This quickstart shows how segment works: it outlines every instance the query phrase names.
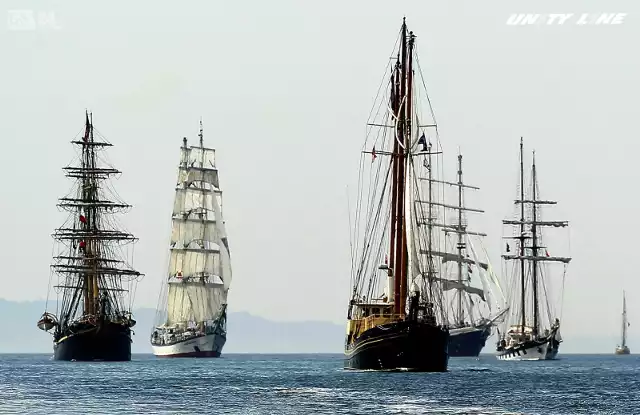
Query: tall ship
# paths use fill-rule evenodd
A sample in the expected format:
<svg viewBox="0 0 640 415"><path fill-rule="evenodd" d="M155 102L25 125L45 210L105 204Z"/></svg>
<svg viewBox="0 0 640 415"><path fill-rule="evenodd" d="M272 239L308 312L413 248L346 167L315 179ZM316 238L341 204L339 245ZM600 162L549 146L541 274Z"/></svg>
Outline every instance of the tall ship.
<svg viewBox="0 0 640 415"><path fill-rule="evenodd" d="M399 370L429 372L442 372L447 370L449 357L448 350L449 334L445 309L442 305L442 289L435 279L441 266L434 260L437 240L433 239L432 227L428 218L436 206L442 205L426 185L429 171L439 171L432 163L431 155L442 153L431 148L431 135L436 123L425 120L433 111L421 114L419 102L428 102L426 87L421 96L419 87L425 84L420 78L415 82L414 75L422 77L415 51L415 36L403 21L398 40L397 57L389 62L387 69L389 76L387 85L381 87L368 124L365 148L371 148L362 155L356 212L352 238L351 296L348 307L344 368L360 370ZM370 153L370 164L366 159Z"/></svg>
<svg viewBox="0 0 640 415"><path fill-rule="evenodd" d="M441 257L447 268L449 278L441 280L444 291L453 294L445 296L451 309L449 327L450 325L449 355L453 357L477 357L482 350L495 325L503 318L507 310L499 280L493 272L487 253L482 242L482 238L488 236L484 233L469 230L467 212L476 213L484 213L481 209L468 207L465 203L465 191L480 189L463 182L462 154L458 154L457 181L431 181L435 184L455 188L457 204L446 207L453 210L455 218L446 226L441 228L445 237L445 252L433 252ZM442 217L442 222L448 221L449 217ZM483 248L480 253L476 246Z"/></svg>
<svg viewBox="0 0 640 415"><path fill-rule="evenodd" d="M501 257L507 262L513 261L510 283L510 312L499 338L497 348L497 358L501 360L551 360L556 358L562 339L560 333L560 321L557 313L554 309L553 298L554 287L559 285L563 288L570 257L551 255L542 238L543 228L547 233L549 228L567 228L568 221L551 221L542 219L542 206L555 205L557 201L543 200L540 196L534 151L531 169L531 182L528 193L525 186L523 148L522 138L520 145L520 157L519 198L514 202L518 209L516 219L504 220L503 224L514 227L513 236L506 236L507 240L514 241L514 246L506 242L506 253ZM563 264L562 277L552 276L547 279L552 263Z"/></svg>
<svg viewBox="0 0 640 415"><path fill-rule="evenodd" d="M151 343L154 355L161 357L219 357L226 342L227 330L227 297L232 278L229 247L222 210L222 194L215 157L215 149L204 147L202 122L200 122L199 142L197 146L189 146L186 137L180 150L180 158L173 210L167 275L163 283L157 314L157 323L151 335Z"/></svg>
<svg viewBox="0 0 640 415"><path fill-rule="evenodd" d="M623 301L622 322L621 343L616 347L615 354L618 355L626 355L630 354L630 350L626 343L627 337L627 329L630 324L627 319L626 300L626 296L623 290Z"/></svg>
<svg viewBox="0 0 640 415"><path fill-rule="evenodd" d="M136 323L132 316L131 309L133 298L125 287L132 288L142 275L132 267L126 249L138 240L121 228L114 214L130 208L117 194L108 182L108 178L121 173L108 163L104 149L113 146L93 130L92 115L86 114L84 133L81 138L71 142L79 148L79 159L76 164L64 168L65 174L75 182L69 194L59 199L58 207L69 213L66 221L53 234L55 245L51 276L57 276L58 282L54 287L58 295L56 312L45 312L37 323L37 327L53 335L54 359L66 361L131 361L132 328Z"/></svg>

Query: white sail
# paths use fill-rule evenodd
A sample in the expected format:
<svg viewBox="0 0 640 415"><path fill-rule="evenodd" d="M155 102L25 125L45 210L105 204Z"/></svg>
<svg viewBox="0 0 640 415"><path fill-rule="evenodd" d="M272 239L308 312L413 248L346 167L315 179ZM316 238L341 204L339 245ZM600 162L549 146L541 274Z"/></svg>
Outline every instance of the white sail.
<svg viewBox="0 0 640 415"><path fill-rule="evenodd" d="M169 271L169 277L178 276L183 278L220 275L220 257L218 249L208 249L172 248L170 252Z"/></svg>
<svg viewBox="0 0 640 415"><path fill-rule="evenodd" d="M213 206L214 216L221 219L216 221L220 258L220 273L218 274L221 278L224 284L225 296L225 302L226 300L226 294L230 287L232 277L229 248L224 221L222 218L221 207L217 202L217 198L212 198Z"/></svg>
<svg viewBox="0 0 640 415"><path fill-rule="evenodd" d="M198 322L216 320L221 309L221 305L225 299L222 285L219 284L183 281L185 282L173 282L169 283L167 310L167 325L170 326L191 321Z"/></svg>
<svg viewBox="0 0 640 415"><path fill-rule="evenodd" d="M188 184L192 183L196 181L207 183L217 188L219 185L218 170L214 168L186 167L180 167L179 172L179 183L185 182Z"/></svg>
<svg viewBox="0 0 640 415"><path fill-rule="evenodd" d="M173 215L179 214L184 215L192 213L213 212L213 196L215 193L217 205L222 206L222 193L219 189L212 190L204 188L194 187L184 187L176 189L176 193L174 201ZM208 217L208 219L217 219L214 217ZM186 186L184 182L181 185Z"/></svg>
<svg viewBox="0 0 640 415"><path fill-rule="evenodd" d="M218 229L215 222L211 220L193 219L189 218L185 219L178 217L172 219L172 223L171 244L175 244L175 246L189 246L190 243L197 240L208 241L216 243L220 238Z"/></svg>
<svg viewBox="0 0 640 415"><path fill-rule="evenodd" d="M187 147L185 138L185 144L181 149L181 156L174 202L166 290L166 326L185 325L188 321L199 322L208 321L217 319L226 302L231 280L230 256L222 209L222 192L219 187L218 171L215 165L215 149L203 148L202 143L197 147Z"/></svg>

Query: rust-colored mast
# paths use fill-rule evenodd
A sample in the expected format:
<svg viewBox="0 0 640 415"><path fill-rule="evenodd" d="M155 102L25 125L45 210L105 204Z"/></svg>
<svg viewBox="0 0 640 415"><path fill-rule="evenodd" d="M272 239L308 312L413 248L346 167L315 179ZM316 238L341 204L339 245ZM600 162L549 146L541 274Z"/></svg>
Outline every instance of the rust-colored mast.
<svg viewBox="0 0 640 415"><path fill-rule="evenodd" d="M391 217L389 266L390 268L389 274L393 276L394 286L394 292L393 296L390 295L389 300L394 302L394 314L399 300L399 293L395 288L395 282L398 277L395 273L395 253L397 205L396 205L398 186L397 178L398 170L397 155L399 151L398 141L393 137L393 150L391 158L392 166L391 197ZM394 68L391 79L391 108L393 113L393 117L397 120L399 110L400 82L399 78L400 74L400 60L399 55ZM393 132L395 137L396 131Z"/></svg>
<svg viewBox="0 0 640 415"><path fill-rule="evenodd" d="M395 178L396 182L393 186L397 187L396 199L392 202L396 204L396 215L395 220L396 224L395 249L396 254L394 260L394 310L396 314L404 314L404 300L402 297L402 288L405 277L404 260L405 254L404 254L406 242L404 238L404 178L405 150L401 145L398 145L398 150L394 157L394 162L397 166L398 175ZM399 100L400 104L398 113L397 136L403 145L405 145L405 118L406 94L407 72L407 35L406 23L403 18L401 41L401 75Z"/></svg>
<svg viewBox="0 0 640 415"><path fill-rule="evenodd" d="M412 115L412 95L413 75L412 62L414 38L413 32L409 32L409 38L405 69L406 67L406 94L404 122L405 122L402 140L404 145L402 161L401 178L402 180L400 185L405 189L405 169L409 166L407 156L411 141L411 135L412 127L411 123ZM403 192L403 197L401 201L402 211L402 265L402 273L400 298L401 312L404 312L407 297L408 273L407 225L406 220L405 209L410 208L411 210L412 206L405 206L404 189Z"/></svg>

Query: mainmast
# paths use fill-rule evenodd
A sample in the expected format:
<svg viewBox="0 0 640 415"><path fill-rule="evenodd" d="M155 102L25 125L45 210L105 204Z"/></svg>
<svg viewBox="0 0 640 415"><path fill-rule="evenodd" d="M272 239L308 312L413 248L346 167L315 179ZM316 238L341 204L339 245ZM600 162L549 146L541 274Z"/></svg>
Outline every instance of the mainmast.
<svg viewBox="0 0 640 415"><path fill-rule="evenodd" d="M520 147L520 209L521 213L520 218L520 234L519 238L520 244L520 258L521 286L521 332L524 333L525 323L526 325L525 288L525 242L526 237L525 232L525 209L524 202L525 198L524 191L524 170L523 147L523 139L521 136Z"/></svg>
<svg viewBox="0 0 640 415"><path fill-rule="evenodd" d="M394 93L396 126L396 138L394 142L393 164L392 203L392 233L391 239L392 243L391 252L394 277L394 314L404 314L407 291L407 272L408 260L406 220L405 209L406 173L408 149L410 141L412 110L412 60L414 40L413 32L409 32L407 41L407 28L405 20L403 19L401 38L400 64L399 73L397 69L393 78L397 83L399 74L399 94Z"/></svg>
<svg viewBox="0 0 640 415"><path fill-rule="evenodd" d="M627 328L628 324L627 321L626 300L625 293L623 290L623 303L622 324L622 342L621 346L622 348L626 347Z"/></svg>
<svg viewBox="0 0 640 415"><path fill-rule="evenodd" d="M404 314L405 312L403 305L405 300L402 295L405 276L405 271L404 267L406 246L404 222L404 201L405 197L404 193L405 189L404 176L406 143L405 142L405 128L407 72L407 31L405 19L403 19L401 39L401 74L399 104L397 118L397 134L396 138L398 151L393 156L394 162L397 166L397 174L394 186L397 188L396 197L392 202L396 204L396 217L391 219L395 221L395 262L393 266L395 278L394 283L394 314Z"/></svg>
<svg viewBox="0 0 640 415"><path fill-rule="evenodd" d="M462 220L463 214L463 189L462 166L462 156L460 153L458 156L458 212L458 224L460 232L457 233L458 239L457 247L458 255L458 279L459 287L462 287L463 283L463 263L462 261L465 245L463 241L463 235L462 228L463 224ZM457 322L461 327L464 323L464 314L462 301L463 299L463 290L458 287L457 310Z"/></svg>
<svg viewBox="0 0 640 415"><path fill-rule="evenodd" d="M533 151L532 170L532 222L531 226L532 236L532 254L534 258L538 256L538 251L539 249L537 239L537 207L536 203L537 199L537 183L535 157L535 151ZM534 317L533 324L533 337L538 334L539 311L538 306L538 263L534 260L532 263L532 277Z"/></svg>

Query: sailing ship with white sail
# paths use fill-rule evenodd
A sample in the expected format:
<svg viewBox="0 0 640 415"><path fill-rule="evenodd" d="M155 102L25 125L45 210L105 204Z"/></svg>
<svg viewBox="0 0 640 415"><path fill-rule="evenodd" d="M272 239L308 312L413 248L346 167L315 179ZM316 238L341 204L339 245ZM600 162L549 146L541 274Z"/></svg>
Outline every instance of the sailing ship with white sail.
<svg viewBox="0 0 640 415"><path fill-rule="evenodd" d="M630 354L630 350L627 344L627 329L630 324L627 319L626 298L624 291L623 292L623 301L622 322L621 343L616 347L615 354L618 355L626 355Z"/></svg>
<svg viewBox="0 0 640 415"><path fill-rule="evenodd" d="M531 170L531 184L527 193L525 188L523 150L523 143L521 138L520 147L520 196L514 203L518 208L517 219L503 221L504 224L515 227L513 235L505 237L516 242L513 251L510 244L506 244L506 252L501 258L514 265L511 274L509 294L510 310L497 345L497 358L501 360L550 360L556 358L562 339L560 333L560 321L558 312L554 310L553 288L560 285L563 290L567 267L572 258L564 256L551 256L542 239L543 228L564 228L568 226L568 221L551 221L542 219L541 207L558 204L554 201L541 199L534 152ZM561 276L552 275L551 267L553 263L564 265Z"/></svg>
<svg viewBox="0 0 640 415"><path fill-rule="evenodd" d="M451 307L449 353L453 357L477 357L485 345L487 339L492 333L492 329L504 316L507 310L499 280L493 272L487 253L482 242L486 234L469 229L467 213L484 213L481 209L467 207L465 200L465 191L481 189L463 182L462 154L458 154L457 182L435 181L434 185L455 188L457 204L448 207L454 211L455 218L452 222L448 217L441 218L441 223L449 223L441 228L445 237L445 252L433 253L441 256L443 262L447 268L446 274L449 278L441 279L447 304ZM475 246L481 246L483 251L479 253Z"/></svg>
<svg viewBox="0 0 640 415"><path fill-rule="evenodd" d="M151 338L153 353L161 357L219 357L226 342L227 298L232 278L229 247L222 210L222 194L215 159L215 149L204 147L201 121L198 146L189 146L186 138L183 139L173 211L168 270L161 292L157 320L160 324L154 328Z"/></svg>

